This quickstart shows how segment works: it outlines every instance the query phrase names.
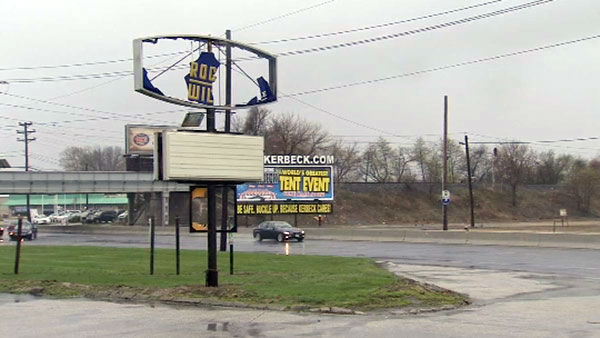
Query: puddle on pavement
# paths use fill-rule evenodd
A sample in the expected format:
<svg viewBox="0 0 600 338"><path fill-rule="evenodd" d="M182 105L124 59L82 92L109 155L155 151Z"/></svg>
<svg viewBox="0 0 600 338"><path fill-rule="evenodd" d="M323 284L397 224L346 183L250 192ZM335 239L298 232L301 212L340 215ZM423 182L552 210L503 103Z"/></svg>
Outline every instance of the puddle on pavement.
<svg viewBox="0 0 600 338"><path fill-rule="evenodd" d="M38 299L38 298L28 294L10 294L0 293L0 305L5 304L12 303L16 303L30 301Z"/></svg>
<svg viewBox="0 0 600 338"><path fill-rule="evenodd" d="M214 332L218 331L227 332L229 331L229 322L224 322L219 327L218 323L208 323L207 326L207 331L211 331Z"/></svg>

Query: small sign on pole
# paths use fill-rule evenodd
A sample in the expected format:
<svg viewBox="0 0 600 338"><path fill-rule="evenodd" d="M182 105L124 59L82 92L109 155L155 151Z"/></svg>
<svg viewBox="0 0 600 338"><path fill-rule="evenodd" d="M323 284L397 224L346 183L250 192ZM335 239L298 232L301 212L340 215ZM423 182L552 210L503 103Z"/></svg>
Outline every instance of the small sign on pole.
<svg viewBox="0 0 600 338"><path fill-rule="evenodd" d="M443 189L441 198L442 204L446 206L450 204L450 191L446 190L444 190Z"/></svg>

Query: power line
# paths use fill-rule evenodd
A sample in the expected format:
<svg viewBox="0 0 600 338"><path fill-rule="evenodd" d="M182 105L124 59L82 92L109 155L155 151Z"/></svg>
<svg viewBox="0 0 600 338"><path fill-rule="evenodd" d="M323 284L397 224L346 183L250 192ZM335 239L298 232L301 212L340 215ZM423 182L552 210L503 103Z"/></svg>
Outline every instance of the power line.
<svg viewBox="0 0 600 338"><path fill-rule="evenodd" d="M283 52L275 54L280 57L300 55L310 53L319 52L377 42L422 33L463 24L474 21L501 15L520 10L552 2L555 0L539 0L515 6L496 11L445 23L408 31L355 41L326 46L312 48L300 50ZM119 71L95 73L52 76L33 78L18 78L3 80L9 83L24 83L45 82L68 81L94 79L110 77L120 77L132 75L134 72L127 70ZM238 58L236 61L241 61L256 60L256 57ZM180 69L184 67L172 67L172 69ZM147 69L150 71L154 69Z"/></svg>
<svg viewBox="0 0 600 338"><path fill-rule="evenodd" d="M323 6L324 5L334 2L336 0L329 0L307 7L303 8L290 12L281 15L262 21L252 24L240 27L232 30L234 32L236 32L248 29L268 23L287 17L306 11Z"/></svg>
<svg viewBox="0 0 600 338"><path fill-rule="evenodd" d="M81 62L66 64L51 65L29 66L22 66L6 68L0 68L0 71L5 71L28 70L49 69L68 68L88 66L99 65L112 64L117 63L128 62L133 60L133 58L121 58L123 59L105 60L97 61ZM185 52L178 51L176 52L172 52L153 55L145 56L145 58L155 58L169 56L179 55Z"/></svg>
<svg viewBox="0 0 600 338"><path fill-rule="evenodd" d="M498 140L494 142L478 142L481 144L496 144L500 145L507 144L518 144L534 146L539 146L556 148L563 149L589 150L600 151L600 147L598 148L574 147L562 145L558 146L550 143L555 143L566 142L563 140L554 140L532 141L525 141L514 139L513 141L509 138L503 138L492 136L475 133L468 133L473 135L486 138L490 138ZM574 142L580 139L579 141L583 141L583 139L592 140L600 139L600 138L596 137L588 137L590 138L580 138L568 139L568 142ZM477 142L470 142L471 143L479 143Z"/></svg>
<svg viewBox="0 0 600 338"><path fill-rule="evenodd" d="M48 65L30 66L21 66L4 68L0 68L0 72L5 71L27 70L48 69L68 68L89 66L110 64L134 61L133 58L121 58L121 59L94 61L70 63L68 64ZM271 22L319 7L335 1L336 0L330 0L287 13L265 20L252 24L238 28L232 31L239 31L248 29ZM155 58L169 56L175 56L187 53L187 51L178 51L176 52L171 52L145 56L145 58ZM501 1L503 0L496 0Z"/></svg>
<svg viewBox="0 0 600 338"><path fill-rule="evenodd" d="M347 122L355 125L361 127L382 133L384 134L392 136L396 134L374 127L352 120L340 115L314 105L292 96L286 97L311 108L317 110L326 114Z"/></svg>
<svg viewBox="0 0 600 338"><path fill-rule="evenodd" d="M426 133L424 134L402 135L386 135L385 137L407 138L411 138L428 137L433 136L437 137L441 137L441 133ZM382 137L382 135L332 135L330 136L341 138L362 138L369 137L367 138L378 137ZM464 134L464 132L450 132L447 134Z"/></svg>
<svg viewBox="0 0 600 338"><path fill-rule="evenodd" d="M112 117L127 118L140 118L144 117L147 121L147 116L182 111L182 109L163 111L144 113L127 114L125 113L116 113L90 108L77 106L56 102L33 98L21 95L5 93L3 91L1 94L16 98L45 104L52 105L95 113L105 114L105 116L94 116L92 119L80 120L78 122L93 120L108 120ZM52 110L5 103L0 103L0 105L16 108L31 110L35 110L63 114L67 114L79 116L89 117L89 115L80 113ZM40 125L51 125L57 122L41 122ZM166 122L163 120L148 119L152 121L164 123ZM4 117L0 116L0 118L8 118ZM63 123L67 121L60 121Z"/></svg>
<svg viewBox="0 0 600 338"><path fill-rule="evenodd" d="M251 44L269 44L319 38L339 35L386 27L445 15L485 6L497 3L504 0L494 0L482 3L459 8L402 20L381 24L340 31L299 37L275 40L250 43ZM49 69L68 68L112 64L132 61L134 58L122 58L120 59L106 60L82 62L78 62L66 64L30 66L21 66L5 68L0 68L0 72L6 71ZM248 28L253 27L285 17L318 7L334 1L335 0L331 0L309 7L292 12L274 18L250 25L246 26ZM187 51L179 51L146 56L144 58L155 58L169 56L175 56L187 53ZM243 27L234 31L244 30Z"/></svg>
<svg viewBox="0 0 600 338"><path fill-rule="evenodd" d="M493 4L503 1L504 0L495 0L459 8L426 15L413 18L395 21L392 22L374 25L351 29L333 32L317 34L299 37L257 42L250 43L255 45L279 43L296 41L334 36L357 32L359 32L401 24L427 19L459 12Z"/></svg>
<svg viewBox="0 0 600 338"><path fill-rule="evenodd" d="M444 23L417 29L365 39L331 45L292 51L277 53L277 56L292 56L325 51L355 46L392 39L413 35L419 33L427 32L440 29L459 25L479 20L497 16L553 2L555 0L539 0L495 11Z"/></svg>
<svg viewBox="0 0 600 338"><path fill-rule="evenodd" d="M481 63L492 61L500 59L522 55L545 50L548 49L570 45L594 39L600 38L600 34L590 36L573 40L561 42L525 50L507 53L485 58L462 62L428 69L394 75L381 78L362 81L345 84L318 89L287 94L287 96L300 96L317 93L363 85L386 81L394 79L419 75L455 68Z"/></svg>

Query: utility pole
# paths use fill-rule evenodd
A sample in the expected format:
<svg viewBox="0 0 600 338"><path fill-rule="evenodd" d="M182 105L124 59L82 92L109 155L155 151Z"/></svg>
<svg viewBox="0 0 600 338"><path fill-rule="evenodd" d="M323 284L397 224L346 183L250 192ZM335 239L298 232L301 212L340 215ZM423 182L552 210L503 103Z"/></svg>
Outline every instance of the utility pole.
<svg viewBox="0 0 600 338"><path fill-rule="evenodd" d="M368 177L370 161L370 153L368 150L367 155L366 169L365 173L364 182L367 183L368 181Z"/></svg>
<svg viewBox="0 0 600 338"><path fill-rule="evenodd" d="M17 138L17 141L24 142L25 148L25 171L29 171L29 142L36 140L36 138L29 137L29 134L35 133L35 130L30 130L29 128L32 124L32 122L20 122L18 126L23 127L23 131L17 130L17 134L23 135L23 138ZM27 219L31 224L30 199L29 194L26 195L27 213Z"/></svg>
<svg viewBox="0 0 600 338"><path fill-rule="evenodd" d="M444 112L443 135L443 169L442 186L442 190L444 193L447 189L447 144L448 110L448 97L444 95ZM442 203L443 223L443 229L444 231L448 230L448 221L447 217L448 207L447 203Z"/></svg>
<svg viewBox="0 0 600 338"><path fill-rule="evenodd" d="M467 164L468 184L469 189L470 205L470 214L471 228L475 228L474 207L473 189L472 186L472 177L470 161L469 145L468 141L468 137L469 136L465 135L465 142L466 160Z"/></svg>

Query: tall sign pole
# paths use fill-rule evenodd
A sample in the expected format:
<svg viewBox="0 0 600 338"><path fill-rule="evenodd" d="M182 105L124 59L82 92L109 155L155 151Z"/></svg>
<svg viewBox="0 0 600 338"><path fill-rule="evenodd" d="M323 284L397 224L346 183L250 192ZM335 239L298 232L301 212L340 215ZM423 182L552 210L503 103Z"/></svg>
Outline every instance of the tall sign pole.
<svg viewBox="0 0 600 338"><path fill-rule="evenodd" d="M230 106L232 102L232 81L231 83L232 75L232 60L231 45L226 45L226 69L225 92L225 102L226 106ZM231 110L225 110L225 132L230 132L231 126ZM231 41L231 31L226 29L226 39Z"/></svg>
<svg viewBox="0 0 600 338"><path fill-rule="evenodd" d="M226 251L227 243L227 230L229 218L228 211L228 195L229 189L224 185L222 189L221 222L221 231L222 229L220 240L220 251ZM226 69L225 76L226 74L225 85L225 102L227 106L231 105L231 74L232 68L231 45L226 45ZM231 110L225 110L225 132L229 134L231 127ZM231 31L226 29L226 39L231 41Z"/></svg>
<svg viewBox="0 0 600 338"><path fill-rule="evenodd" d="M448 97L444 95L444 112L443 135L443 166L442 189L444 195L447 190L447 138L448 116ZM443 223L443 229L444 231L448 230L448 221L447 217L448 207L448 203L444 202L442 203ZM444 198L447 196L443 196Z"/></svg>
<svg viewBox="0 0 600 338"><path fill-rule="evenodd" d="M18 138L17 141L24 142L25 148L25 171L29 171L29 142L36 140L36 138L29 138L29 134L35 133L35 130L31 130L27 129L32 125L32 122L20 122L19 126L23 127L23 131L17 131L17 134L23 135L23 138ZM31 223L30 200L30 196L28 193L26 196L27 220Z"/></svg>
<svg viewBox="0 0 600 338"><path fill-rule="evenodd" d="M217 240L216 217L216 185L210 182L207 186L207 208L208 215L207 244L208 266L206 273L206 286L211 287L217 287L218 285L217 251Z"/></svg>
<svg viewBox="0 0 600 338"><path fill-rule="evenodd" d="M207 265L205 285L209 287L218 287L217 249L217 237L216 214L216 185L213 183L207 183L207 197L208 201L207 206L208 221L207 228L207 260L208 266ZM216 132L215 109L213 108L207 108L207 132ZM212 52L212 46L210 42L206 44L208 52Z"/></svg>

